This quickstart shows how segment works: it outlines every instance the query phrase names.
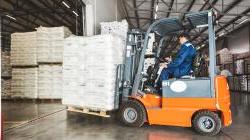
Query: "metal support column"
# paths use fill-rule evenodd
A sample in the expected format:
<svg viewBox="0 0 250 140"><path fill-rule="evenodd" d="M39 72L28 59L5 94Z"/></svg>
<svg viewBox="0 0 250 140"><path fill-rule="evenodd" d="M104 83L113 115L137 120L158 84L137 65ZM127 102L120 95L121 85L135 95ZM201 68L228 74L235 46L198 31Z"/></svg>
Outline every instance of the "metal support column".
<svg viewBox="0 0 250 140"><path fill-rule="evenodd" d="M2 51L2 39L3 37L2 37L2 17L0 16L0 47L1 49L0 49ZM2 63L2 61L0 61L0 77L2 77L2 75L1 74L2 72L1 71L3 69L1 68L1 63ZM0 93L2 93L2 89L0 89ZM1 84L2 84L2 82L0 83L0 86L2 87ZM1 58L1 52L0 52L0 58ZM0 100L1 100L1 96L0 96ZM0 106L0 110L1 110L1 106ZM0 130L2 132L1 127ZM1 116L0 116L0 119L1 119ZM0 139L1 139L1 136L0 136ZM0 120L1 123L1 120ZM2 115L0 114L0 115Z"/></svg>
<svg viewBox="0 0 250 140"><path fill-rule="evenodd" d="M82 31L83 31L82 35L85 36L86 36L86 26L85 28L86 23L85 20L86 22L85 17L86 17L85 12L85 7L82 6Z"/></svg>
<svg viewBox="0 0 250 140"><path fill-rule="evenodd" d="M2 50L2 17L0 15L0 47Z"/></svg>
<svg viewBox="0 0 250 140"><path fill-rule="evenodd" d="M212 95L215 95L215 87L214 87L216 72L216 53L215 36L213 22L213 12L211 11L209 12L208 13L208 24L209 40L209 75L211 79L211 91Z"/></svg>

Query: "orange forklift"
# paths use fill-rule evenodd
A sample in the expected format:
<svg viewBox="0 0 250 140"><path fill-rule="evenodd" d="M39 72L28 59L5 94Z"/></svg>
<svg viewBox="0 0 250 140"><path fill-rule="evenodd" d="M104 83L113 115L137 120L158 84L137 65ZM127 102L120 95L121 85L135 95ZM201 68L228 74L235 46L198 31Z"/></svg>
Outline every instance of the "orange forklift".
<svg viewBox="0 0 250 140"><path fill-rule="evenodd" d="M215 135L219 133L222 127L230 126L232 122L230 106L230 96L229 87L226 79L224 76L216 75L216 51L214 27L214 21L215 17L212 10L195 13L190 13L185 15L185 23L181 22L181 20L176 18L166 18L158 20L151 24L143 38L139 33L128 34L128 41L126 49L126 54L123 74L122 103L119 110L120 119L127 126L139 127L146 123L150 125L165 125L187 127L192 127L199 133L203 135ZM151 91L145 90L145 81L147 81L147 77L143 72L144 61L146 56L146 51L150 37L149 36L150 33L155 33L162 39L159 46L160 46L163 39L170 35L177 34L185 30L191 30L198 28L208 28L208 35L209 39L208 43L209 55L209 77L197 77L188 75L178 79L177 78L162 81L162 92L161 94ZM156 58L160 55L156 54L153 56Z"/></svg>

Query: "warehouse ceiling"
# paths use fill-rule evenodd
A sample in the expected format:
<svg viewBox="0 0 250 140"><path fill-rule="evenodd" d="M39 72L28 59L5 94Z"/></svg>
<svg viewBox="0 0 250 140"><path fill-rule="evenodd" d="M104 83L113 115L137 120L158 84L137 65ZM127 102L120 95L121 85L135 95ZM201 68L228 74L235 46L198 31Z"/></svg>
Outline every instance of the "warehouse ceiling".
<svg viewBox="0 0 250 140"><path fill-rule="evenodd" d="M34 31L36 27L42 26L47 27L64 26L69 27L72 32L77 35L83 35L82 23L83 25L82 14L82 10L85 6L82 0L0 0L0 15L2 19L3 43L2 42L3 46L7 46L9 48L10 39L9 35L14 32L21 32Z"/></svg>
<svg viewBox="0 0 250 140"><path fill-rule="evenodd" d="M191 12L195 12L212 9L217 13L217 26L215 27L216 33L217 38L225 36L227 34L243 24L248 24L250 16L250 0L121 0L123 7L123 12L129 23L132 28L138 28L145 31L149 26L153 22L161 18L171 17L175 17L184 20L184 14ZM207 28L203 28L199 30L193 30L189 31L192 41L197 45L202 47L206 45L208 37L207 36ZM166 42L167 48L166 52L176 52L178 44L176 37L169 37Z"/></svg>

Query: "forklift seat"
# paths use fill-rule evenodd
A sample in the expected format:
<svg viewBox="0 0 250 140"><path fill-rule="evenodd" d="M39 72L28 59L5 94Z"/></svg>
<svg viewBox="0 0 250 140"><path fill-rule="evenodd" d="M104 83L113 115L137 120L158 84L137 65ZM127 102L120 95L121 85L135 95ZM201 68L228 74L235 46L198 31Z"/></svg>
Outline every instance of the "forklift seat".
<svg viewBox="0 0 250 140"><path fill-rule="evenodd" d="M195 78L193 70L191 70L189 74L190 75L185 75L180 77L180 79L194 79Z"/></svg>
<svg viewBox="0 0 250 140"><path fill-rule="evenodd" d="M193 77L190 75L183 75L185 76L181 76L180 79L191 79Z"/></svg>

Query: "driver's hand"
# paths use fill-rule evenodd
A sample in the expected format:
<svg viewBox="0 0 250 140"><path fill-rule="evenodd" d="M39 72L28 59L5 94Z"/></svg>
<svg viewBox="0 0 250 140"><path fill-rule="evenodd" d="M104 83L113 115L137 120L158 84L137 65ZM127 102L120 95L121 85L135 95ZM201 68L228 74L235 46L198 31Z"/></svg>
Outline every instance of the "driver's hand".
<svg viewBox="0 0 250 140"><path fill-rule="evenodd" d="M167 63L160 63L160 67L167 68Z"/></svg>
<svg viewBox="0 0 250 140"><path fill-rule="evenodd" d="M172 61L172 57L165 57L164 59L169 62Z"/></svg>

